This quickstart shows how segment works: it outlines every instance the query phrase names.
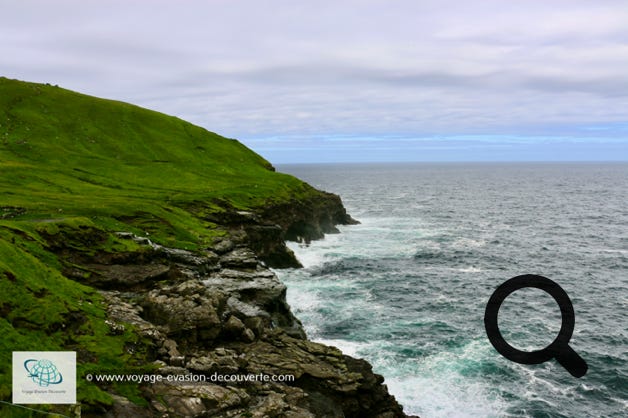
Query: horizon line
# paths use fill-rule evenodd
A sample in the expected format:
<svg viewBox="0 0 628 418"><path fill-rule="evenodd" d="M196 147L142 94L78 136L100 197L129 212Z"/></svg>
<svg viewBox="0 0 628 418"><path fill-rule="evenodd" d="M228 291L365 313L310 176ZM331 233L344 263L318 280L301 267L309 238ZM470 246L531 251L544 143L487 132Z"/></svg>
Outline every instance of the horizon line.
<svg viewBox="0 0 628 418"><path fill-rule="evenodd" d="M279 162L275 163L271 161L272 165L305 165L328 164L413 164L467 164L472 163L485 164L489 163L500 164L623 164L628 164L628 159L624 160L438 160L426 161L422 160L378 161L325 161L303 162Z"/></svg>

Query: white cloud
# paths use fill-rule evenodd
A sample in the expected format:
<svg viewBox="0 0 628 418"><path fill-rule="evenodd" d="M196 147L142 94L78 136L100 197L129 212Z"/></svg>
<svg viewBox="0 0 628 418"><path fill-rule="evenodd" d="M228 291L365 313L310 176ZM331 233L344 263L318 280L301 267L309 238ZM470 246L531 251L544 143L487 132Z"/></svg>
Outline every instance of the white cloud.
<svg viewBox="0 0 628 418"><path fill-rule="evenodd" d="M628 9L622 1L541 0L468 2L460 0L400 1L203 1L22 1L0 0L0 73L10 77L57 84L91 94L125 100L183 117L227 136L249 138L265 136L358 134L368 136L396 133L409 134L514 133L543 128L575 130L575 126L625 122L628 109Z"/></svg>

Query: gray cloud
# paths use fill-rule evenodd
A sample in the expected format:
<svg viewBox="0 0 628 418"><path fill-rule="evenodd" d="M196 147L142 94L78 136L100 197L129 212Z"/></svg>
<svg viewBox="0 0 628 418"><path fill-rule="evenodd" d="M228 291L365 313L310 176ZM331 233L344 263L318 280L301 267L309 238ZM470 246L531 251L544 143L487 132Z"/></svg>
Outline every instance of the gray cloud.
<svg viewBox="0 0 628 418"><path fill-rule="evenodd" d="M628 10L624 2L571 0L508 2L498 0L478 2L449 0L429 1L319 1L315 2L218 0L214 1L33 1L0 0L0 74L10 77L52 83L93 94L132 102L179 116L226 135L248 139L296 135L412 135L501 134L549 131L559 134L579 132L578 126L609 125L614 136L614 124L627 121L628 103Z"/></svg>

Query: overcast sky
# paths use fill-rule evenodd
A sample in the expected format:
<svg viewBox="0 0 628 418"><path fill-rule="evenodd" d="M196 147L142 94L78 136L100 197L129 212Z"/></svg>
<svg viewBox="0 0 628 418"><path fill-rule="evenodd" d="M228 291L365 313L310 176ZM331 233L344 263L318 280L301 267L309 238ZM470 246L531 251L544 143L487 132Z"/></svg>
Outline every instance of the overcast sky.
<svg viewBox="0 0 628 418"><path fill-rule="evenodd" d="M29 81L46 82L98 96L123 100L180 117L228 137L238 138L274 163L330 161L603 160L628 160L628 5L625 0L552 0L322 1L240 1L236 0L182 1L0 0L0 75Z"/></svg>

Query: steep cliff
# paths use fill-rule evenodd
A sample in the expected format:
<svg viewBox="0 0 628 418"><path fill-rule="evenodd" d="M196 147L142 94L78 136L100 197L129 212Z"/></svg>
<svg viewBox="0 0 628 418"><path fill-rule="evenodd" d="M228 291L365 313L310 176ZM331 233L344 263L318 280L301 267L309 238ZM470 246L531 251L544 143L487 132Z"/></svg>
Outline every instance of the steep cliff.
<svg viewBox="0 0 628 418"><path fill-rule="evenodd" d="M354 223L337 196L319 191L290 176L275 172L270 164L235 140L226 139L178 119L122 103L93 98L55 87L0 78L0 331L0 399L10 403L10 357L12 351L69 350L78 352L78 407L40 405L39 409L81 416L302 417L402 417L404 412L366 362L343 355L339 350L310 342L285 301L286 288L267 266L298 266L298 262L285 245L285 239L309 241L335 231L335 225ZM217 376L267 376L264 381L233 382L210 380ZM21 410L2 404L0 413L20 417ZM129 376L153 376L147 381L130 380ZM271 380L279 376L291 376L291 382ZM101 380L108 375L128 376L115 380ZM189 378L206 379L202 384Z"/></svg>

